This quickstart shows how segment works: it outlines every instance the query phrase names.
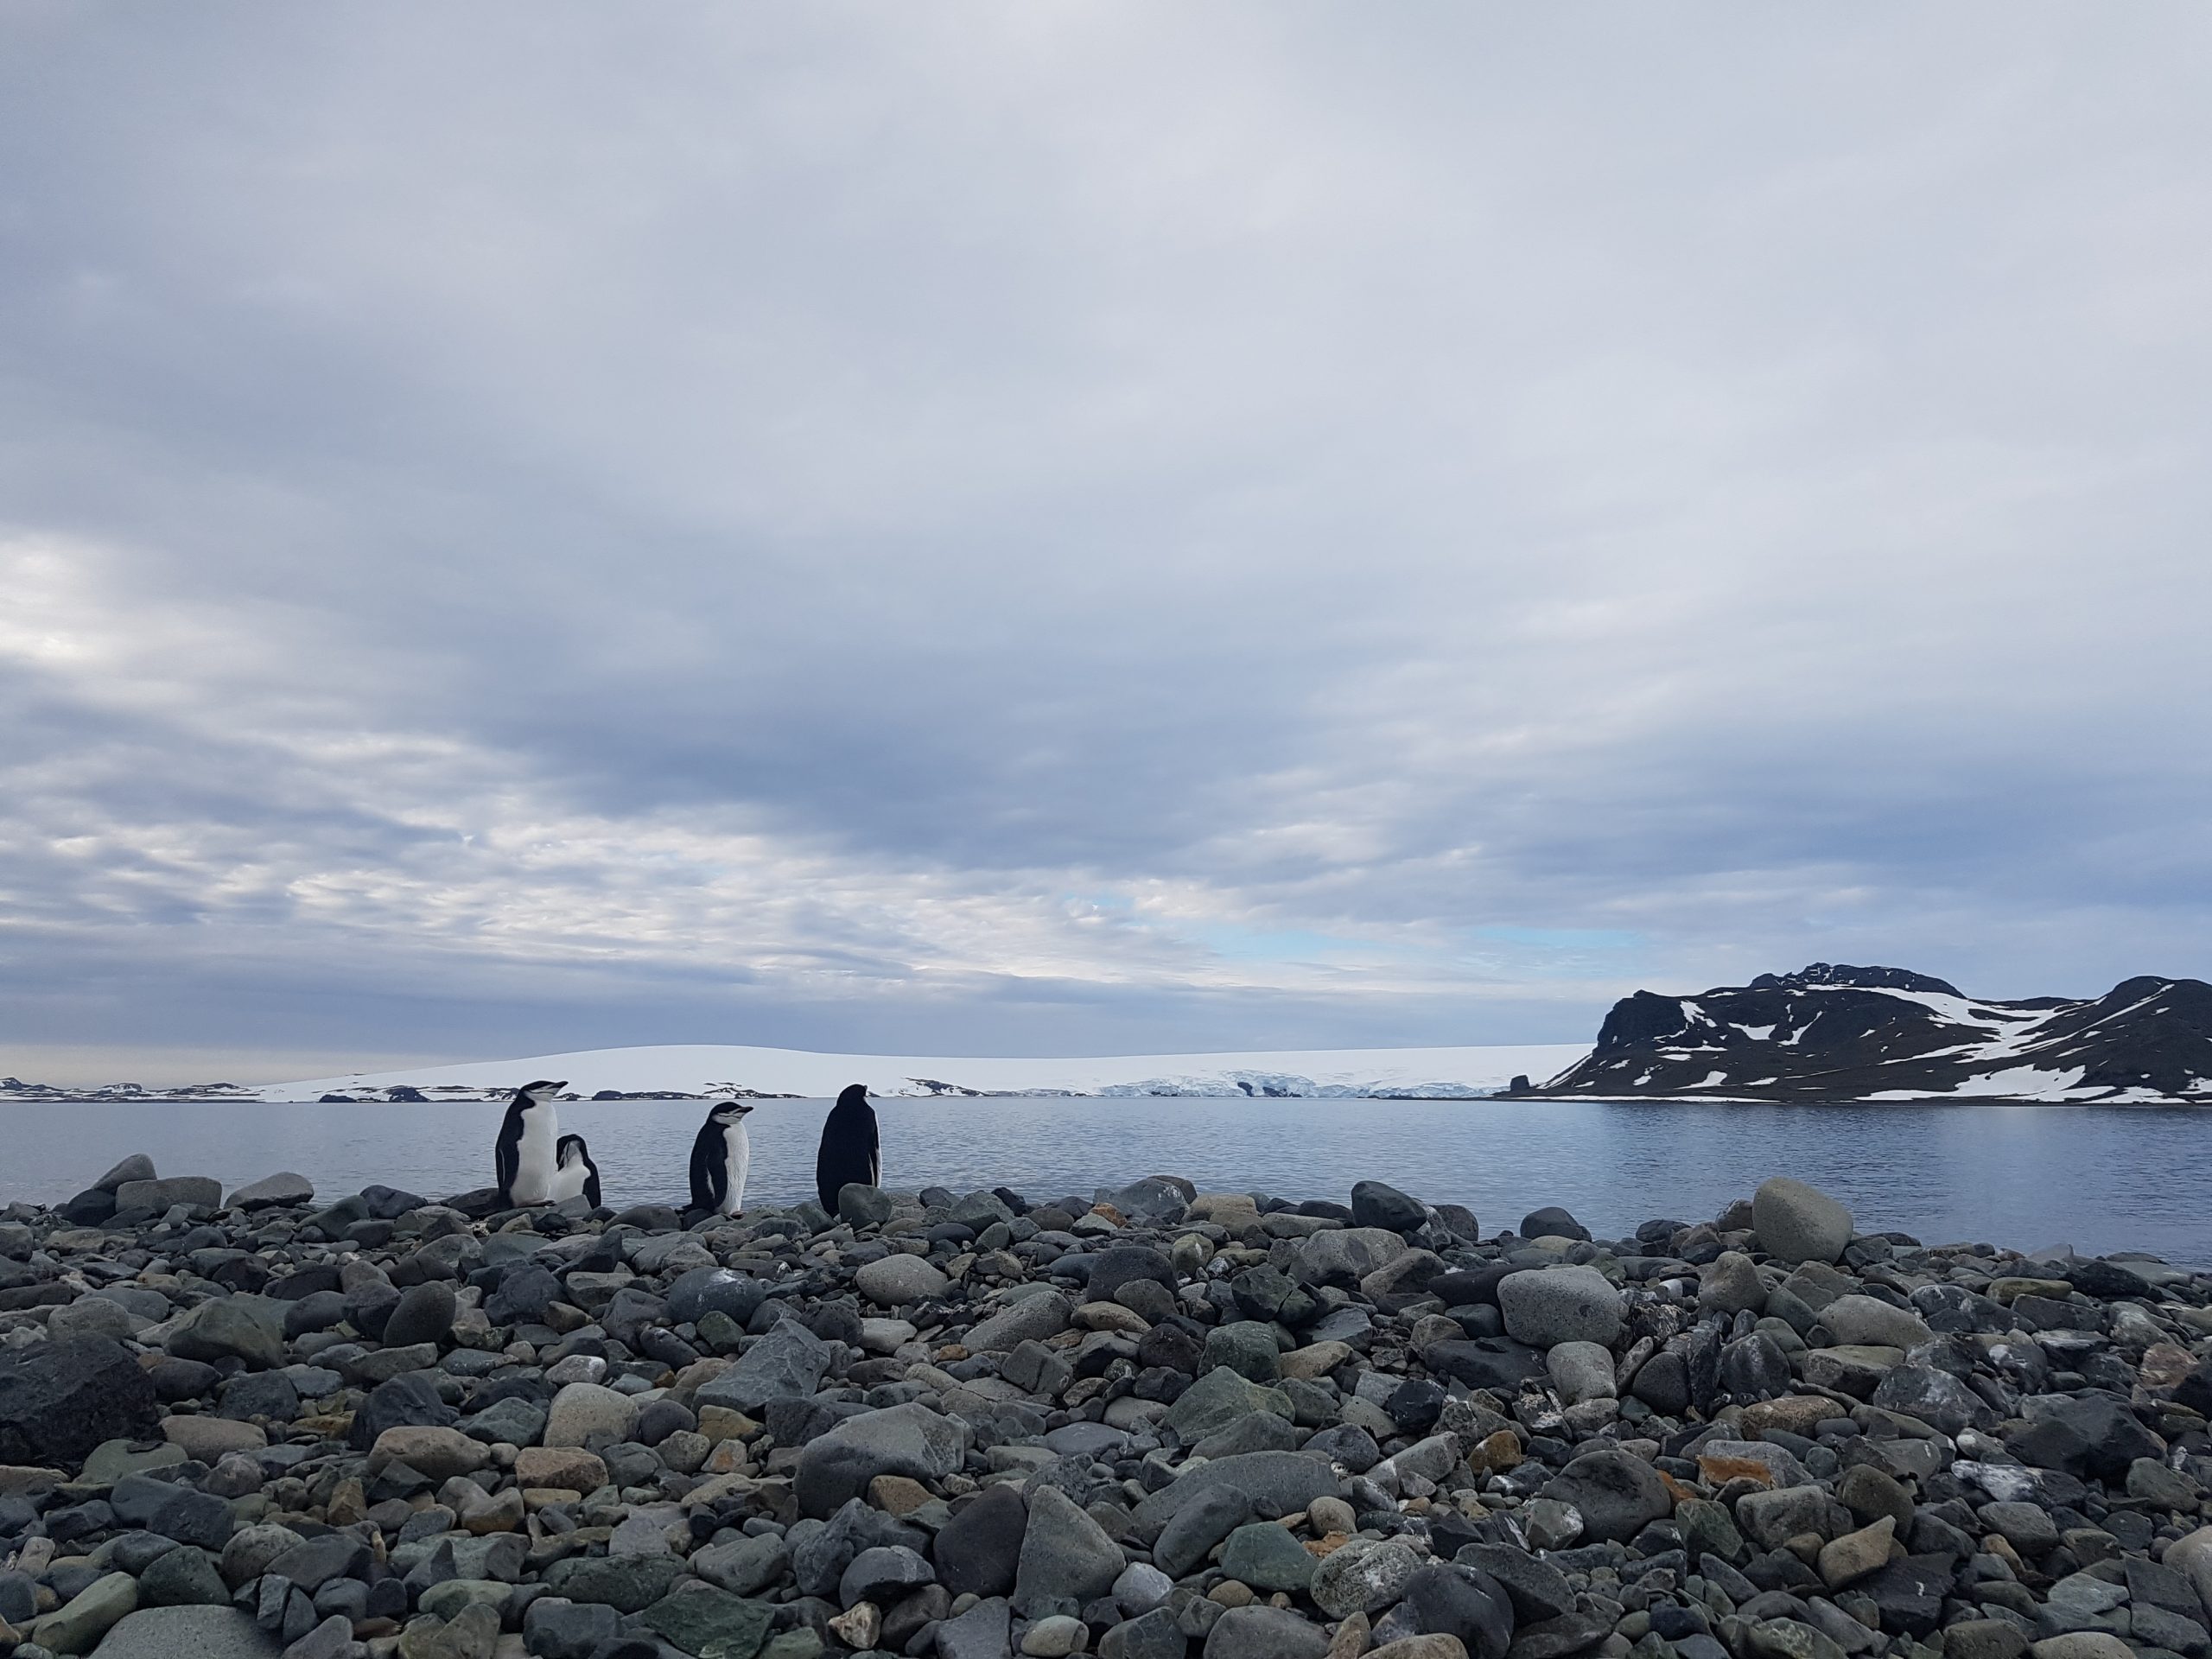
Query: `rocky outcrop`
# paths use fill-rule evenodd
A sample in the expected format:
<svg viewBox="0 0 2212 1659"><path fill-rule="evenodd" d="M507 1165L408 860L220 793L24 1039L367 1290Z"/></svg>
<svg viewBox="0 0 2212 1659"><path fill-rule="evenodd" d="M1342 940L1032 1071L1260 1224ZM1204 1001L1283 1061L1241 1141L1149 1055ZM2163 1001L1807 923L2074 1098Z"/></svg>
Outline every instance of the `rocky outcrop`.
<svg viewBox="0 0 2212 1659"><path fill-rule="evenodd" d="M1808 1102L1912 1099L2212 1100L2212 985L2196 979L2131 978L2100 998L1989 1001L1969 998L1946 982L1904 969L1816 963L1791 975L1760 975L1748 985L1674 997L1642 990L1614 1005L1589 1057L1529 1093L1611 1097L1696 1097Z"/></svg>

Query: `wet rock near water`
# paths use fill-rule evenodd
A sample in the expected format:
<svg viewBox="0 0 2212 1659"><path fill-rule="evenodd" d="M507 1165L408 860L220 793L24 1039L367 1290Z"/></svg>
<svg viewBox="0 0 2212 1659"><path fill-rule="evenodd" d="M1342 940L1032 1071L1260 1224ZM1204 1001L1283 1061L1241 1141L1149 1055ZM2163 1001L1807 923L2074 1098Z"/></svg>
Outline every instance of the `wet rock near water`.
<svg viewBox="0 0 2212 1659"><path fill-rule="evenodd" d="M0 1653L164 1659L795 1659L861 1651L973 1659L1096 1653L1110 1659L2212 1659L2212 1277L2128 1255L2098 1261L1870 1234L1833 1198L1779 1179L1708 1221L1656 1220L1612 1239L1551 1205L1486 1239L1471 1213L1363 1180L1339 1200L1200 1192L1166 1175L1084 1196L847 1189L833 1217L810 1204L680 1228L665 1209L497 1211L480 1193L443 1203L383 1187L333 1198L291 1173L234 1190L132 1158L57 1210L14 1205L0 1218Z"/></svg>

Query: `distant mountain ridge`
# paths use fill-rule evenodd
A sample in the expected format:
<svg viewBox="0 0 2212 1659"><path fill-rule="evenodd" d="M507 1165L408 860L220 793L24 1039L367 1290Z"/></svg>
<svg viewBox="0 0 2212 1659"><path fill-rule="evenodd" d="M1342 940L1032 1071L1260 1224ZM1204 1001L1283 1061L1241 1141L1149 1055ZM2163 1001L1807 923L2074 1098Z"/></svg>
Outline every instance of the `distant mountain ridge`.
<svg viewBox="0 0 2212 1659"><path fill-rule="evenodd" d="M1816 963L1791 974L1761 974L1748 985L1674 997L1642 990L1614 1004L1589 1055L1529 1092L1548 1096L1734 1098L1783 1102L1968 1098L2060 1101L2212 1101L2212 985L2198 979L2136 976L2094 1000L2047 996L2005 1002L1973 999L1946 981L1906 969Z"/></svg>

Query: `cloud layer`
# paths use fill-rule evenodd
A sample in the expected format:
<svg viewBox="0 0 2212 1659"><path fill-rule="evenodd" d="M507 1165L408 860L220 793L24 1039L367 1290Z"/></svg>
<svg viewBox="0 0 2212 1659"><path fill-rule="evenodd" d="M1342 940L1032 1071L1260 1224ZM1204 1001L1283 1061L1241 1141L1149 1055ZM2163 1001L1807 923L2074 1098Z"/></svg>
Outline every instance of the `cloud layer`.
<svg viewBox="0 0 2212 1659"><path fill-rule="evenodd" d="M2206 973L2212 872L2205 565L2212 113L2200 96L2212 26L2177 8L2092 21L2054 10L1587 19L1414 7L1378 22L1313 7L1077 5L617 13L556 6L255 15L18 7L0 26L0 1055L22 1072L115 1074L128 1053L258 1073L661 1039L1005 1053L1576 1039L1636 984L1691 989L1817 958L1903 962L1996 995L2097 990L2132 971Z"/></svg>

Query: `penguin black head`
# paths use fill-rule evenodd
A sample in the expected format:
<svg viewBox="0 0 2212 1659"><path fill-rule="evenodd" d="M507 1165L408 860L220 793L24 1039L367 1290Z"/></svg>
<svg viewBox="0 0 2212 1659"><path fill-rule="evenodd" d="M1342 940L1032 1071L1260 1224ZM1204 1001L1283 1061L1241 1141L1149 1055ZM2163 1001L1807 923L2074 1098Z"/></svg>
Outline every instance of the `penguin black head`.
<svg viewBox="0 0 2212 1659"><path fill-rule="evenodd" d="M848 1086L841 1092L836 1103L839 1108L859 1106L863 1107L868 1104L868 1092L865 1084L855 1084Z"/></svg>
<svg viewBox="0 0 2212 1659"><path fill-rule="evenodd" d="M514 1105L524 1107L551 1103L567 1086L566 1081L536 1080L523 1085L517 1092Z"/></svg>
<svg viewBox="0 0 2212 1659"><path fill-rule="evenodd" d="M556 1143L556 1162L563 1166L579 1161L590 1163L588 1144L584 1137L573 1134L561 1135Z"/></svg>
<svg viewBox="0 0 2212 1659"><path fill-rule="evenodd" d="M753 1104L741 1101L734 1100L717 1103L710 1108L709 1119L726 1127L737 1122L754 1109Z"/></svg>

